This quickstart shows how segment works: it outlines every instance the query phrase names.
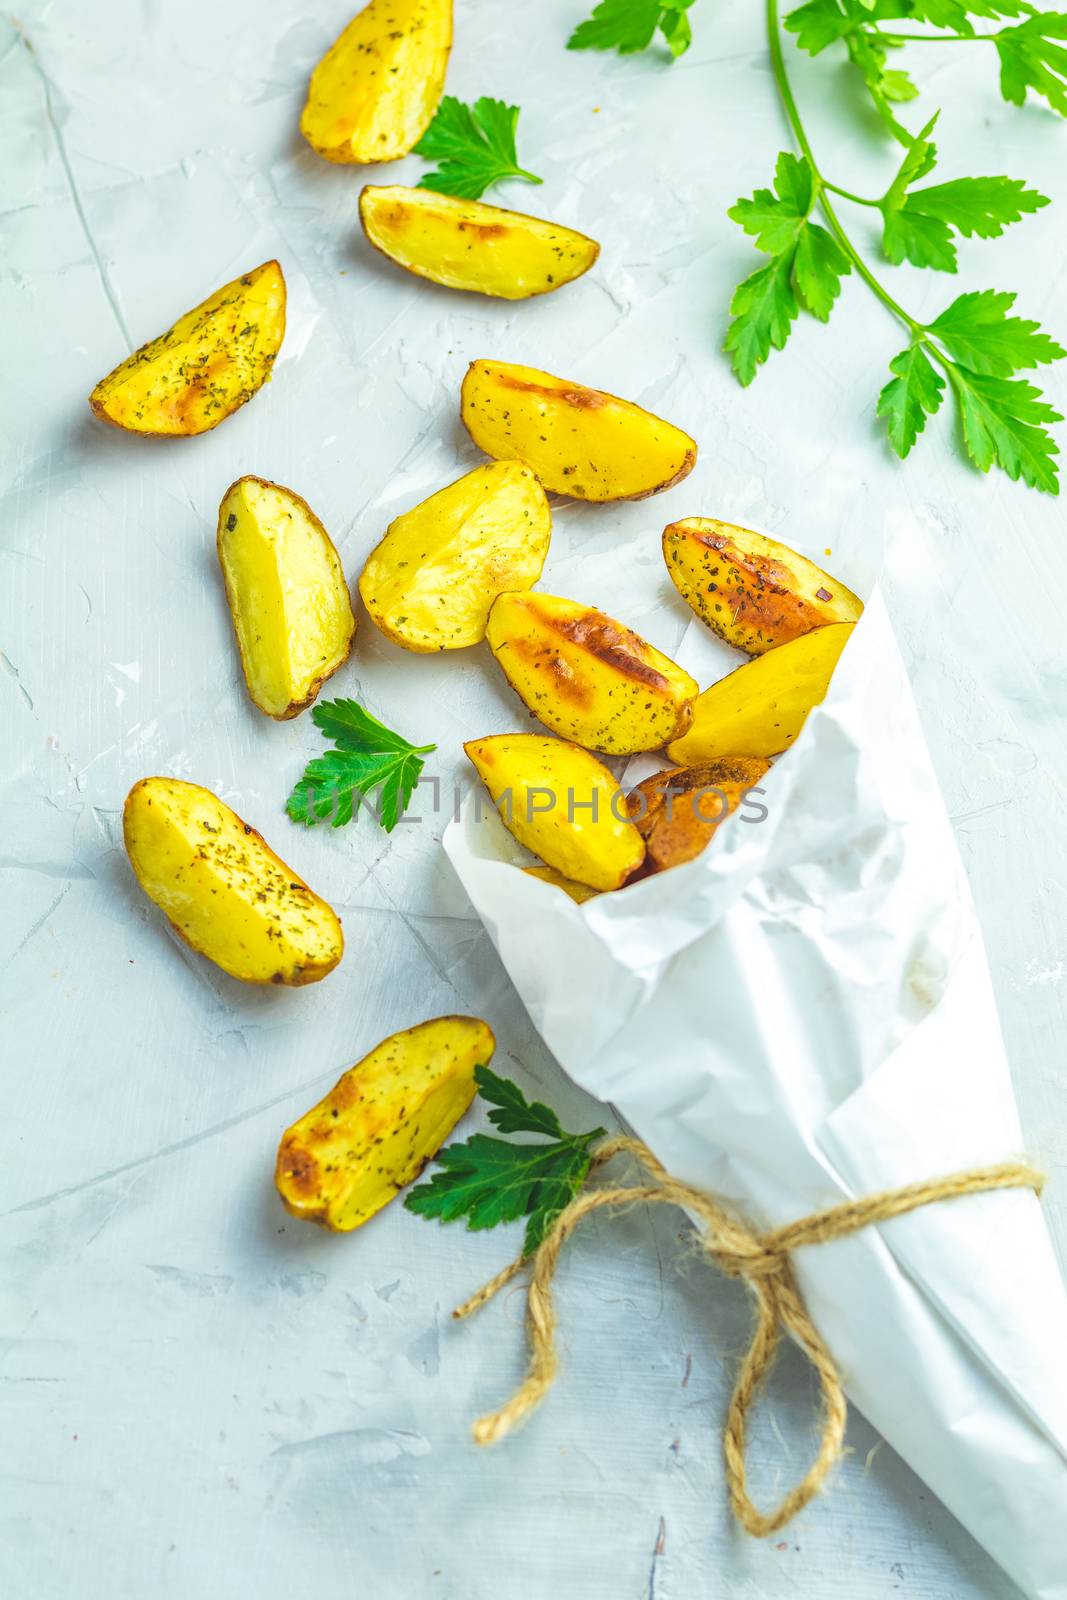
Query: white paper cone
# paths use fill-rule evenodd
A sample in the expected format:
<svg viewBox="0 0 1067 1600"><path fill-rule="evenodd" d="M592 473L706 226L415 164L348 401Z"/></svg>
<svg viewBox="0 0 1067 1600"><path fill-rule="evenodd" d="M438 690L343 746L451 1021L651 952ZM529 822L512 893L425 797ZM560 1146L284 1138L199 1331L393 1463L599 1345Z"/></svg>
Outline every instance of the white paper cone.
<svg viewBox="0 0 1067 1600"><path fill-rule="evenodd" d="M1023 1142L973 904L887 615L876 591L846 650L826 700L764 782L767 820L748 824L739 812L705 855L680 868L578 906L557 890L513 870L525 857L492 813L477 819L473 805L445 831L444 846L544 1040L574 1081L618 1110L676 1176L730 1198L757 1225L778 1226L839 1200L1022 1155ZM794 1263L808 1306L858 1407L1033 1600L1067 1600L1067 1301L1036 1196L1016 1189L937 1204L844 1240L799 1250Z"/></svg>

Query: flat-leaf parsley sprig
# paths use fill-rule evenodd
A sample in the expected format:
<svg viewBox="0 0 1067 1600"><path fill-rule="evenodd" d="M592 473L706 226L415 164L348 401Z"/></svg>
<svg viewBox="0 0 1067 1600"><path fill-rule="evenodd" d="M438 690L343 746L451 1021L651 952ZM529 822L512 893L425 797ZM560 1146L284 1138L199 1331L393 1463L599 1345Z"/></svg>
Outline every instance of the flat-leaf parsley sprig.
<svg viewBox="0 0 1067 1600"><path fill-rule="evenodd" d="M309 762L286 802L286 811L293 822L314 823L328 821L336 828L351 821L354 812L375 790L380 790L376 816L387 833L395 828L410 799L423 766L422 757L436 749L436 745L415 746L377 720L355 700L341 699L314 705L311 714L313 722L337 748Z"/></svg>
<svg viewBox="0 0 1067 1600"><path fill-rule="evenodd" d="M538 185L544 180L517 164L516 135L519 108L493 98L481 97L471 107L453 96L445 95L431 123L414 148L415 153L440 164L435 170L423 175L417 186L461 198L477 199L492 185L504 179L516 177Z"/></svg>
<svg viewBox="0 0 1067 1600"><path fill-rule="evenodd" d="M464 1217L470 1230L484 1230L525 1217L524 1256L536 1250L556 1217L582 1188L589 1169L595 1142L606 1135L602 1127L578 1135L565 1132L553 1110L539 1101L528 1102L516 1084L497 1075L484 1065L474 1069L479 1093L492 1107L488 1118L503 1134L531 1133L549 1142L516 1142L476 1133L462 1143L448 1146L437 1155L439 1169L409 1192L404 1203L410 1212L446 1223Z"/></svg>

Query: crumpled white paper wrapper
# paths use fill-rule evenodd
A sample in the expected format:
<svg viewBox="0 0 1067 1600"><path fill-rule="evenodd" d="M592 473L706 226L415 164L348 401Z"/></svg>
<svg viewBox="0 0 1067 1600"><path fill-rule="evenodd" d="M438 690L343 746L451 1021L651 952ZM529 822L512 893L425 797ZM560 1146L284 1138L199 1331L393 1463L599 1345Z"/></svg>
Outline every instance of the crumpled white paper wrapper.
<svg viewBox="0 0 1067 1600"><path fill-rule="evenodd" d="M764 782L765 822L736 817L702 858L582 906L513 867L529 859L493 815L470 806L444 833L445 848L540 1033L573 1080L618 1111L676 1176L728 1198L759 1226L776 1227L840 1200L1020 1155L1024 1147L975 911L888 617L876 589L822 704ZM938 1204L844 1240L797 1251L794 1264L808 1307L838 1363L851 1399L1029 1596L1044 1600L1067 1598L1067 1300L1036 1196L1010 1190ZM722 674L723 662L694 622L678 655L703 683Z"/></svg>

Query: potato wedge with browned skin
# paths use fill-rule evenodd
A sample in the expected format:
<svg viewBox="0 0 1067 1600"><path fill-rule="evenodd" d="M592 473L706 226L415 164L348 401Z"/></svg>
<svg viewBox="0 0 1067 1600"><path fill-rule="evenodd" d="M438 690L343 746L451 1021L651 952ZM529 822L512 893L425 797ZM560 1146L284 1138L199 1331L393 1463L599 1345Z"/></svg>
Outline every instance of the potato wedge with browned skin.
<svg viewBox="0 0 1067 1600"><path fill-rule="evenodd" d="M409 153L428 127L442 95L452 36L452 0L372 0L347 26L313 71L300 122L301 133L319 155L337 164L390 162Z"/></svg>
<svg viewBox="0 0 1067 1600"><path fill-rule="evenodd" d="M525 589L539 579L551 539L551 515L543 489L531 469L520 461L502 461L480 466L395 519L369 557L359 581L360 595L374 624L388 637L408 651L430 652L467 647L482 640L490 607L501 591Z"/></svg>
<svg viewBox="0 0 1067 1600"><path fill-rule="evenodd" d="M643 839L625 814L625 798L610 771L589 752L565 741L535 734L503 734L470 741L463 747L489 792L506 827L518 841L562 875L600 891L619 888L640 865L646 852Z"/></svg>
<svg viewBox="0 0 1067 1600"><path fill-rule="evenodd" d="M284 1205L293 1215L338 1231L350 1231L368 1220L419 1174L469 1107L476 1093L475 1068L489 1063L496 1043L488 1024L468 1016L444 1016L390 1036L342 1076L331 1092L284 1133L277 1154L275 1183Z"/></svg>
<svg viewBox="0 0 1067 1600"><path fill-rule="evenodd" d="M690 472L696 460L697 445L687 433L631 402L530 367L483 359L472 362L462 383L461 417L475 443L488 454L497 458L517 457L529 463L546 489L578 499L597 502L644 498L679 483Z"/></svg>
<svg viewBox="0 0 1067 1600"><path fill-rule="evenodd" d="M766 757L781 753L796 739L811 709L824 699L840 655L855 625L843 623L824 626L756 657L706 689L694 703L692 723L686 735L668 745L668 755L681 765L695 766L736 756Z"/></svg>
<svg viewBox="0 0 1067 1600"><path fill-rule="evenodd" d="M704 850L725 818L734 812L769 769L767 759L734 758L715 761L695 768L673 767L644 780L627 795L627 810L646 842L646 866L655 873L695 858Z"/></svg>
<svg viewBox="0 0 1067 1600"><path fill-rule="evenodd" d="M683 734L691 719L691 706L700 689L695 679L633 631L592 606L534 591L502 594L490 610L486 636L496 660L525 705L551 730L589 749L617 755L656 749Z"/></svg>
<svg viewBox="0 0 1067 1600"><path fill-rule="evenodd" d="M566 877L554 868L542 866L530 866L522 869L525 874L561 890L575 903L582 904L592 898L596 897L599 891L577 881Z"/></svg>
<svg viewBox="0 0 1067 1600"><path fill-rule="evenodd" d="M783 543L742 527L709 518L695 517L672 523L664 529L662 546L667 569L682 598L703 621L729 643L755 657L826 624L857 621L864 607L857 596L817 565Z"/></svg>
<svg viewBox="0 0 1067 1600"><path fill-rule="evenodd" d="M400 185L364 187L359 202L361 225L370 244L409 272L448 287L514 301L554 291L587 272L597 259L600 246L587 236L548 220L478 201Z"/></svg>
<svg viewBox="0 0 1067 1600"><path fill-rule="evenodd" d="M168 331L141 347L97 384L88 401L98 417L122 429L148 436L196 436L212 429L252 397L269 378L285 333L286 285L279 262L271 260L221 288L181 318Z"/></svg>
<svg viewBox="0 0 1067 1600"><path fill-rule="evenodd" d="M305 985L322 979L337 965L343 952L342 926L333 910L267 845L260 834L207 789L180 779L160 776L142 779L129 791L123 813L124 845L141 887L188 944L232 976L251 983Z"/></svg>
<svg viewBox="0 0 1067 1600"><path fill-rule="evenodd" d="M217 549L248 691L254 703L269 716L282 720L295 716L315 699L324 681L347 660L356 623L341 560L326 531L307 503L290 489L247 475L230 486L219 508Z"/></svg>

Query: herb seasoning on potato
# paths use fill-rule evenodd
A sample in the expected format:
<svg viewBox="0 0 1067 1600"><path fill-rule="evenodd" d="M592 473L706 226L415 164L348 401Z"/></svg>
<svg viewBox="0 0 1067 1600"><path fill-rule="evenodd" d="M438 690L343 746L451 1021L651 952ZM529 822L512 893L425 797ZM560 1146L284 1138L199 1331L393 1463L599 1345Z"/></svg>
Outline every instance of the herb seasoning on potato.
<svg viewBox="0 0 1067 1600"><path fill-rule="evenodd" d="M260 834L206 788L174 777L147 777L136 783L127 796L123 816L125 848L141 887L190 946L232 976L250 983L305 985L320 980L336 967L344 950L341 924L332 909L268 847Z"/></svg>
<svg viewBox="0 0 1067 1600"><path fill-rule="evenodd" d="M680 429L631 402L533 368L488 360L476 360L470 365L461 390L461 417L475 443L490 456L525 460L548 490L579 499L599 502L644 498L679 483L692 469L698 451L694 440Z"/></svg>
<svg viewBox="0 0 1067 1600"><path fill-rule="evenodd" d="M475 1067L488 1065L496 1043L488 1024L474 1017L448 1016L428 1021L387 1038L344 1075L326 1097L288 1129L281 1140L276 1163L276 1187L285 1206L294 1216L318 1222L333 1231L350 1231L368 1220L418 1175L468 1109L476 1092Z"/></svg>
<svg viewBox="0 0 1067 1600"><path fill-rule="evenodd" d="M655 873L694 859L707 847L722 822L732 814L769 769L768 760L760 758L721 759L695 768L674 767L644 779L627 797L627 810L646 843L646 868Z"/></svg>

